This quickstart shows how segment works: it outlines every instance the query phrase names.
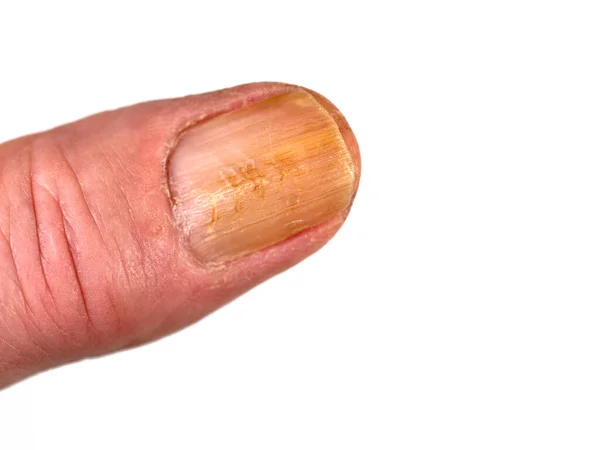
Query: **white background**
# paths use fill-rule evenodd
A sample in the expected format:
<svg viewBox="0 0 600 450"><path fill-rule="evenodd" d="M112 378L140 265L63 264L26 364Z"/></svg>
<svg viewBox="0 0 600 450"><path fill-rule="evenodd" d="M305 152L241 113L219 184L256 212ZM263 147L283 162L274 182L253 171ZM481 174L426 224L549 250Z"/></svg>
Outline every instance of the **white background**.
<svg viewBox="0 0 600 450"><path fill-rule="evenodd" d="M63 368L35 377L0 393L0 448L5 449L476 449L598 449L600 440L600 15L596 1L290 1L40 2L0 1L0 141L53 126L99 111L145 100L197 93L252 81L274 80L301 84L324 93L345 113L361 144L364 172L356 204L344 228L322 252L183 332L143 348Z"/></svg>

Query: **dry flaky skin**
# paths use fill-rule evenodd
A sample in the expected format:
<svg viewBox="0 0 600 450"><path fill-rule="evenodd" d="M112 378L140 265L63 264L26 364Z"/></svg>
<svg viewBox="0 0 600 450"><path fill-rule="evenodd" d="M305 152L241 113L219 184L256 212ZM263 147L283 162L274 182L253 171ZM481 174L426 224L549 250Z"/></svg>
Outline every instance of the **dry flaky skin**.
<svg viewBox="0 0 600 450"><path fill-rule="evenodd" d="M269 278L297 264L326 244L343 224L357 190L361 169L358 145L347 121L333 104L319 94L301 87L278 83L255 83L199 95L149 102L99 114L48 131L0 144L0 238L0 265L6 270L0 288L0 388L42 370L86 357L95 356L146 343L188 326ZM209 244L208 217L203 215L200 201L242 190L243 183L225 190L206 168L213 150L234 168L245 166L239 161L253 159L263 181L265 199L250 197L238 205L238 215L254 211L263 203L275 208L268 196L277 191L286 193L309 203L295 208L286 205L286 216L277 217L275 228L258 234L270 239L251 244L265 247L239 257L216 252ZM279 170L264 163L261 153L251 159L247 149L260 149L256 144L226 155L224 147L206 142L203 147L193 145L202 156L179 152L197 126L208 127L210 123L233 112L240 114L278 97L282 100L296 98L298 104L281 106L273 120L256 119L274 129L263 136L277 137L284 128L278 124L295 107L309 123L295 120L300 136L289 140L305 141L293 154L296 159L280 161ZM199 181L208 179L210 191L198 191L191 197L171 195L180 181L196 190L204 185ZM204 253L194 256L190 238L200 239ZM349 155L345 153L327 114L334 120ZM244 243L248 232L232 229L231 236L241 236ZM234 216L221 204L221 219ZM328 209L332 217L314 226L309 225L326 216ZM298 191L286 182L297 176ZM332 135L319 131L308 143L319 124ZM343 185L352 193L349 203L345 197ZM193 228L195 218L203 221L204 226ZM215 215L214 233L222 226ZM172 162L180 167L178 171L171 171ZM271 246L269 240L284 239ZM307 229L285 238L303 227ZM313 209L312 203L325 207ZM191 175L197 169L201 176Z"/></svg>
<svg viewBox="0 0 600 450"><path fill-rule="evenodd" d="M327 110L311 95L304 91L296 91L271 98L213 118L191 128L182 135L170 161L169 177L175 212L188 237L190 246L200 261L207 266L218 265L269 246L334 217L349 206L355 189L356 167L336 122Z"/></svg>

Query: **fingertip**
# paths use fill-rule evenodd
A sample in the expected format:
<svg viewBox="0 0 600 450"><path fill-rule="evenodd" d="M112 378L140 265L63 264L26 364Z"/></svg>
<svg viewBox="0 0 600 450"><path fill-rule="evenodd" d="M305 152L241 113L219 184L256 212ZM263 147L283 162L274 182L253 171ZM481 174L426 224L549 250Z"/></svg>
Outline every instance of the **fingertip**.
<svg viewBox="0 0 600 450"><path fill-rule="evenodd" d="M185 244L201 265L212 270L226 268L232 261L280 244L296 235L347 215L357 190L360 173L360 157L356 139L346 119L330 101L316 92L290 85L261 84L233 88L229 96L243 92L242 100L231 104L230 108L195 123L180 134L169 161L168 178L174 215Z"/></svg>

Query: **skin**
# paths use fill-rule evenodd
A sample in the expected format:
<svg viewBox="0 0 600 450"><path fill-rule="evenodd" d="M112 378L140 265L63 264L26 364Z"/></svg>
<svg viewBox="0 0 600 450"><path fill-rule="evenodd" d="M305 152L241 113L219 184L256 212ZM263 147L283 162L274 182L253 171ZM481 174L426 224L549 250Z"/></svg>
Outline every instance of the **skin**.
<svg viewBox="0 0 600 450"><path fill-rule="evenodd" d="M0 144L0 388L43 370L83 358L100 355L149 342L195 322L260 283L299 262L322 247L337 231L347 216L350 207L329 221L265 249L230 262L217 270L203 267L190 252L173 218L166 174L169 154L180 131L199 121L274 96L303 88L277 83L257 83L210 93L182 98L149 102L98 114L52 130ZM309 91L335 118L360 175L360 162L357 143L346 121L336 107L319 94Z"/></svg>

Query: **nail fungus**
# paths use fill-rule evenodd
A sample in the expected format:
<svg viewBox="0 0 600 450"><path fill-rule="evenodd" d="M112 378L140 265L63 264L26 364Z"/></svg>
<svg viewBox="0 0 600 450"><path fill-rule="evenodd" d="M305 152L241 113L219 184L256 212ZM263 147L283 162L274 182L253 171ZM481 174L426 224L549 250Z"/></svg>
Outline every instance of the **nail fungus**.
<svg viewBox="0 0 600 450"><path fill-rule="evenodd" d="M304 91L296 91L261 101L207 120L185 131L181 136L169 162L169 182L175 216L192 250L199 261L206 266L216 266L275 244L304 230L325 222L344 211L350 204L355 188L356 167L335 120L313 96Z"/></svg>

